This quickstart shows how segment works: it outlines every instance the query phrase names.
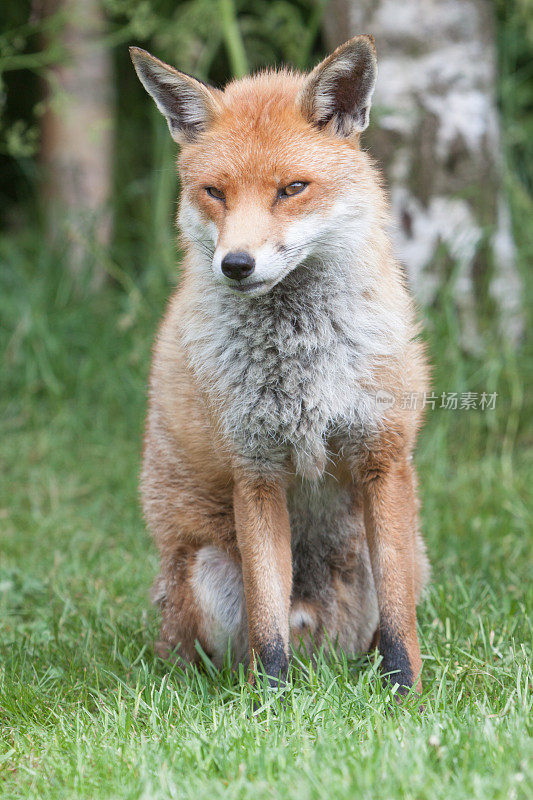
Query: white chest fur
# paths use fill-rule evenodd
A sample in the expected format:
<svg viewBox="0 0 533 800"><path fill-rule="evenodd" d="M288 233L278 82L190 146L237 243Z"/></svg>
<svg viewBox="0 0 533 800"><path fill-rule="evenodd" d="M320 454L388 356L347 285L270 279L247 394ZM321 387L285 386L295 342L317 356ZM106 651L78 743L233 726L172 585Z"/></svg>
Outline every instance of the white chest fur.
<svg viewBox="0 0 533 800"><path fill-rule="evenodd" d="M324 471L328 435L333 432L359 441L376 432L382 421L382 412L376 404L373 377L376 360L394 356L399 346L399 323L371 300L368 292L350 286L345 275L332 273L317 265L300 267L267 295L255 298L242 298L220 287L206 287L197 308L190 310L182 330L182 337L191 368L208 391L220 414L223 429L243 461L255 463L261 470L280 467L291 454L297 472L306 477L317 477Z"/></svg>

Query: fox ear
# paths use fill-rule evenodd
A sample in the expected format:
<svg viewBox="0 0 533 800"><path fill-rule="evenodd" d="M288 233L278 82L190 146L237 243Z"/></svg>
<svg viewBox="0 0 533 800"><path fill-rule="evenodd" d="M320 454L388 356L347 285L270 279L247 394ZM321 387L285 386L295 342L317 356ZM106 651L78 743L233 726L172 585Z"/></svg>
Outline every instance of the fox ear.
<svg viewBox="0 0 533 800"><path fill-rule="evenodd" d="M215 90L198 80L180 72L156 58L143 49L136 47L129 47L130 55L138 76L145 89L152 97L161 113L165 116L172 137L177 143L191 142L206 129L216 109Z"/></svg>
<svg viewBox="0 0 533 800"><path fill-rule="evenodd" d="M346 137L362 131L368 126L370 106L377 75L376 55L373 37L366 35L360 35L350 40L338 48L309 74L300 92L298 100L304 116L312 123L321 128L331 122L337 135Z"/></svg>

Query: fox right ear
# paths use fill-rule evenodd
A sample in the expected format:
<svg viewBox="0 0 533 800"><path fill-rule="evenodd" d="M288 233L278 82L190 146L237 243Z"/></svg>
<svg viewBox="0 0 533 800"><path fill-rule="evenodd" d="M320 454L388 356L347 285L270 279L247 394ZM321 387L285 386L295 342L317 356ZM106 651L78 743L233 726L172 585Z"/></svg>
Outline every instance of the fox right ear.
<svg viewBox="0 0 533 800"><path fill-rule="evenodd" d="M367 35L359 35L339 47L328 57L316 66L306 79L298 97L298 103L305 117L313 124L321 128L331 123L334 131L337 135L347 137L362 131L368 126L370 106L377 75L377 66L374 39Z"/></svg>
<svg viewBox="0 0 533 800"><path fill-rule="evenodd" d="M129 52L137 74L146 91L151 95L161 113L165 116L172 138L180 144L193 141L199 134L205 130L216 110L215 90L198 80L180 72L156 58L143 49L136 47L130 47Z"/></svg>

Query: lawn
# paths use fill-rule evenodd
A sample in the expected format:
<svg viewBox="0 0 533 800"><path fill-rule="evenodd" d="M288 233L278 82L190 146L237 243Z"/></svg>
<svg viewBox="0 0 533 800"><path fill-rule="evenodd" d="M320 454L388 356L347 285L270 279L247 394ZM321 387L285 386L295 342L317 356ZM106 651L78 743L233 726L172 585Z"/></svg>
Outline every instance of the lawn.
<svg viewBox="0 0 533 800"><path fill-rule="evenodd" d="M531 711L531 488L533 478L529 403L525 393L531 359L526 351L507 348L487 332L485 351L476 357L462 353L454 309L445 298L427 314L426 329L434 369L435 392L498 392L495 410L429 410L417 457L423 501L423 525L433 566L432 583L419 609L419 627L424 663L425 709L421 714L413 704L397 709L379 682L377 660L310 662L294 659L285 704L274 695L254 714L252 691L244 674L217 673L208 662L202 670L181 672L153 656L158 617L147 596L158 562L139 510L137 487L150 348L158 318L171 287L165 259L155 256L144 276L119 280L95 296L76 288L63 267L62 254L48 252L34 235L0 239L2 342L2 402L0 514L0 796L8 798L299 798L444 798L527 798L533 793ZM532 255L531 223L520 228L520 258L524 266Z"/></svg>

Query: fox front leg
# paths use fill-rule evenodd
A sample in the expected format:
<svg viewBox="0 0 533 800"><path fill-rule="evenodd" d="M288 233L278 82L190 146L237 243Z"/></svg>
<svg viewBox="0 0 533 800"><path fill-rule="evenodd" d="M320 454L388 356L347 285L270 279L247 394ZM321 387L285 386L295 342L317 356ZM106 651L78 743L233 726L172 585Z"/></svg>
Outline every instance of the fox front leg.
<svg viewBox="0 0 533 800"><path fill-rule="evenodd" d="M284 486L260 480L242 478L236 481L234 491L234 509L237 539L242 561L243 580L248 619L250 666L256 664L265 672L270 684L275 686L286 679L288 668L289 618L292 578L291 533Z"/></svg>
<svg viewBox="0 0 533 800"><path fill-rule="evenodd" d="M405 460L399 460L373 471L364 483L364 498L365 524L372 568L378 598L379 616L379 649L383 659L381 667L391 684L400 684L399 694L405 695L413 685L418 693L422 690L420 678L421 659L416 627L415 576L415 543L417 508L411 464Z"/></svg>

